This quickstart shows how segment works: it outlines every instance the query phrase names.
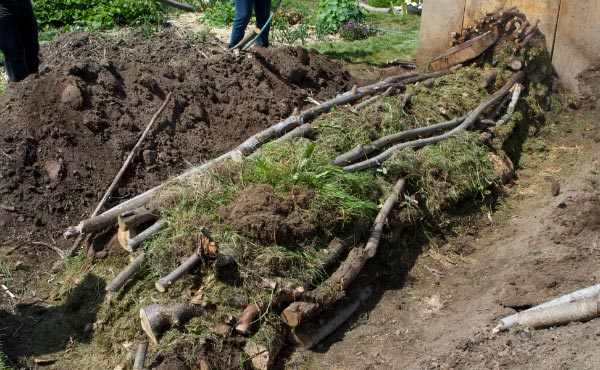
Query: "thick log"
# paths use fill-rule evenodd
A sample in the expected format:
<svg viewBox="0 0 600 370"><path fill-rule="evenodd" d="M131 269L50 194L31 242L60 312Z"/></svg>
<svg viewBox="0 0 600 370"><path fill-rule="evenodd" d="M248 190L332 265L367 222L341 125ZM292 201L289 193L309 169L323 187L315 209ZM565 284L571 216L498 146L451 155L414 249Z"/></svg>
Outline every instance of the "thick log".
<svg viewBox="0 0 600 370"><path fill-rule="evenodd" d="M523 66L523 62L519 59L514 58L509 64L508 67L514 71L517 71L521 70Z"/></svg>
<svg viewBox="0 0 600 370"><path fill-rule="evenodd" d="M335 158L332 163L337 166L347 165L374 152L382 149L387 146L412 137L424 135L441 130L455 127L462 123L467 116L463 116L452 120L428 126L408 130L386 136L383 137L366 146L359 145L352 150Z"/></svg>
<svg viewBox="0 0 600 370"><path fill-rule="evenodd" d="M285 308L281 314L281 318L283 322L287 325L291 327L296 327L300 325L303 321L307 321L313 318L320 311L320 307L318 303L310 302L297 301L292 303L286 308Z"/></svg>
<svg viewBox="0 0 600 370"><path fill-rule="evenodd" d="M502 330L506 330L519 323L519 314L523 314L529 312L541 309L548 308L570 303L576 302L594 297L600 295L600 283L592 286L567 294L524 311L506 317L501 320L498 326L494 328L494 332L498 332Z"/></svg>
<svg viewBox="0 0 600 370"><path fill-rule="evenodd" d="M117 292L141 267L145 258L145 254L143 252L137 257L116 276L106 287L106 291Z"/></svg>
<svg viewBox="0 0 600 370"><path fill-rule="evenodd" d="M461 44L448 50L431 61L429 65L433 71L438 71L443 70L475 58L480 55L496 42L492 32L487 32L482 35Z"/></svg>
<svg viewBox="0 0 600 370"><path fill-rule="evenodd" d="M149 338L154 344L158 344L161 336L168 330L178 326L184 324L192 318L200 315L205 311L201 308L196 306L191 306L183 304L176 304L169 306L154 304L149 306L145 307L140 310L140 316L142 328Z"/></svg>
<svg viewBox="0 0 600 370"><path fill-rule="evenodd" d="M454 135L459 132L463 131L472 127L482 113L505 95L515 83L520 82L525 76L525 72L521 71L514 74L504 86L493 95L468 114L464 121L459 125L453 129L441 135L431 137L398 144L393 146L376 156L361 162L348 166L343 168L349 172L354 172L381 165L385 161L391 157L395 152L404 148L411 147L418 148L444 140Z"/></svg>
<svg viewBox="0 0 600 370"><path fill-rule="evenodd" d="M324 324L317 327L313 326L296 328L288 337L293 344L308 349L312 348L332 333L351 317L371 294L372 290L370 286L369 286L360 292L359 297L344 307L338 310L333 317L327 320Z"/></svg>
<svg viewBox="0 0 600 370"><path fill-rule="evenodd" d="M286 332L284 327L280 325L274 325L270 323L263 323L256 334L248 340L244 348L244 351L248 356L254 368L260 370L266 370L271 369L279 353L285 342Z"/></svg>
<svg viewBox="0 0 600 370"><path fill-rule="evenodd" d="M127 251L132 252L138 249L138 248L142 243L167 226L167 222L163 220L160 220L155 223L139 234L132 238L128 240L126 246L124 247Z"/></svg>
<svg viewBox="0 0 600 370"><path fill-rule="evenodd" d="M143 341L138 344L138 348L136 354L136 356L134 361L133 370L144 370L145 363L148 346L148 341Z"/></svg>

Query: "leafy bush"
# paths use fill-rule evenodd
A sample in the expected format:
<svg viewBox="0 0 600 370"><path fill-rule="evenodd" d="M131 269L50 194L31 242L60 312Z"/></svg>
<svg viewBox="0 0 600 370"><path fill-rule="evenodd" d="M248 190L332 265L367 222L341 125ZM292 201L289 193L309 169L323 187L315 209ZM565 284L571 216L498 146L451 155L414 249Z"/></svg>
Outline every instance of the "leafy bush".
<svg viewBox="0 0 600 370"><path fill-rule="evenodd" d="M95 29L104 29L128 25L158 24L166 21L166 8L153 0L33 0L33 6L41 31L54 28L62 28L67 31L77 27L83 27Z"/></svg>
<svg viewBox="0 0 600 370"><path fill-rule="evenodd" d="M398 6L403 2L400 0L368 0L368 5L379 8L390 8L393 6Z"/></svg>
<svg viewBox="0 0 600 370"><path fill-rule="evenodd" d="M316 27L317 33L321 36L333 33L338 30L342 23L351 21L358 22L362 22L365 16L358 4L357 0L322 0L316 15Z"/></svg>
<svg viewBox="0 0 600 370"><path fill-rule="evenodd" d="M344 22L340 28L339 34L342 39L346 41L362 40L377 34L377 28L370 24L366 24L354 22Z"/></svg>
<svg viewBox="0 0 600 370"><path fill-rule="evenodd" d="M212 6L208 7L205 11L203 21L211 25L219 27L225 27L230 25L233 23L235 16L235 6L234 1L230 0L220 1L214 2Z"/></svg>

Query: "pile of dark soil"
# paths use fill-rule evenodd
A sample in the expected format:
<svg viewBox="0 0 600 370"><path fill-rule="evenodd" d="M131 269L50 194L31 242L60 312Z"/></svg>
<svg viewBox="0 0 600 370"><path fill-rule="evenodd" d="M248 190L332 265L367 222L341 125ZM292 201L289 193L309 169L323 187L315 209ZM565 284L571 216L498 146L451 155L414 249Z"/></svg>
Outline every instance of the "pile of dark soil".
<svg viewBox="0 0 600 370"><path fill-rule="evenodd" d="M0 141L2 152L0 167L2 202L0 209L0 241L15 244L15 232L20 235L33 234L33 238L59 237L62 230L92 212L141 133L168 93L173 92L173 98L156 124L139 157L135 160L113 196L113 202L135 195L182 171L185 167L213 158L235 146L256 132L290 115L295 108L303 108L307 97L324 100L349 87L350 76L339 63L317 53L300 48L259 49L255 52L237 56L225 52L221 45L182 38L173 31L166 31L145 39L130 34L110 38L77 33L61 36L43 47L41 73L9 88L0 101Z"/></svg>

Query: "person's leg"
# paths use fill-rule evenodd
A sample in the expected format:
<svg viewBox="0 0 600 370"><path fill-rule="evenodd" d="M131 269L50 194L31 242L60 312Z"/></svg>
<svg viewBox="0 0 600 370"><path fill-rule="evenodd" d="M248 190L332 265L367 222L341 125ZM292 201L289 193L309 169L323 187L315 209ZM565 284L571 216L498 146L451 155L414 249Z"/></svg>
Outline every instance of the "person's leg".
<svg viewBox="0 0 600 370"><path fill-rule="evenodd" d="M271 0L255 0L254 9L255 7L256 24L257 28L262 29L268 19L270 15ZM266 28L261 34L256 43L261 46L265 47L269 47L269 39L270 23Z"/></svg>
<svg viewBox="0 0 600 370"><path fill-rule="evenodd" d="M28 71L30 74L38 72L39 66L39 54L38 31L37 24L30 0L17 1L18 7L17 21L19 28L19 33L24 47L26 60Z"/></svg>
<svg viewBox="0 0 600 370"><path fill-rule="evenodd" d="M15 10L13 5L4 5L0 3L0 49L4 56L4 61L7 73L9 78L9 82L16 82L22 80L29 74L27 68L25 52L18 31L18 26L16 18L13 14Z"/></svg>
<svg viewBox="0 0 600 370"><path fill-rule="evenodd" d="M234 46L241 41L244 37L244 33L249 22L251 17L253 4L253 0L235 0L235 17L232 29L232 32L229 45L230 48Z"/></svg>

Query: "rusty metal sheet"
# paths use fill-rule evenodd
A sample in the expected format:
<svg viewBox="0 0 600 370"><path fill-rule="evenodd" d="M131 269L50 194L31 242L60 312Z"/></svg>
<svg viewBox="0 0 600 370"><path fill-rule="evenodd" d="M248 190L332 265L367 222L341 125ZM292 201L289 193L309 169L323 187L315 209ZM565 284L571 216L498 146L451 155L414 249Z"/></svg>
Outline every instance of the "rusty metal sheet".
<svg viewBox="0 0 600 370"><path fill-rule="evenodd" d="M474 19L479 18L486 12L492 11L500 6L507 8L514 6L518 7L519 10L525 14L531 23L535 22L538 18L540 20L539 27L540 31L545 35L547 47L550 53L552 52L552 46L556 30L556 24L561 0L466 0L463 22L463 27L474 24ZM592 2L598 0L582 0ZM562 1L563 5L567 1ZM575 3L579 4L579 1Z"/></svg>
<svg viewBox="0 0 600 370"><path fill-rule="evenodd" d="M496 40L491 31L486 33L473 39L449 49L448 50L431 61L430 66L433 71L440 71L462 63L475 58L480 55L492 45L494 44Z"/></svg>
<svg viewBox="0 0 600 370"><path fill-rule="evenodd" d="M449 48L450 37L449 36L451 32L460 32L463 24L463 16L465 0L437 0L433 1L425 1L423 5L419 41L419 45L417 53L417 64L420 66L426 64L436 56Z"/></svg>
<svg viewBox="0 0 600 370"><path fill-rule="evenodd" d="M579 87L575 77L581 72L594 64L600 63L600 0L583 0L581 1L563 1L561 7L559 16L557 34L553 56L553 63L561 81L569 88L577 92Z"/></svg>

